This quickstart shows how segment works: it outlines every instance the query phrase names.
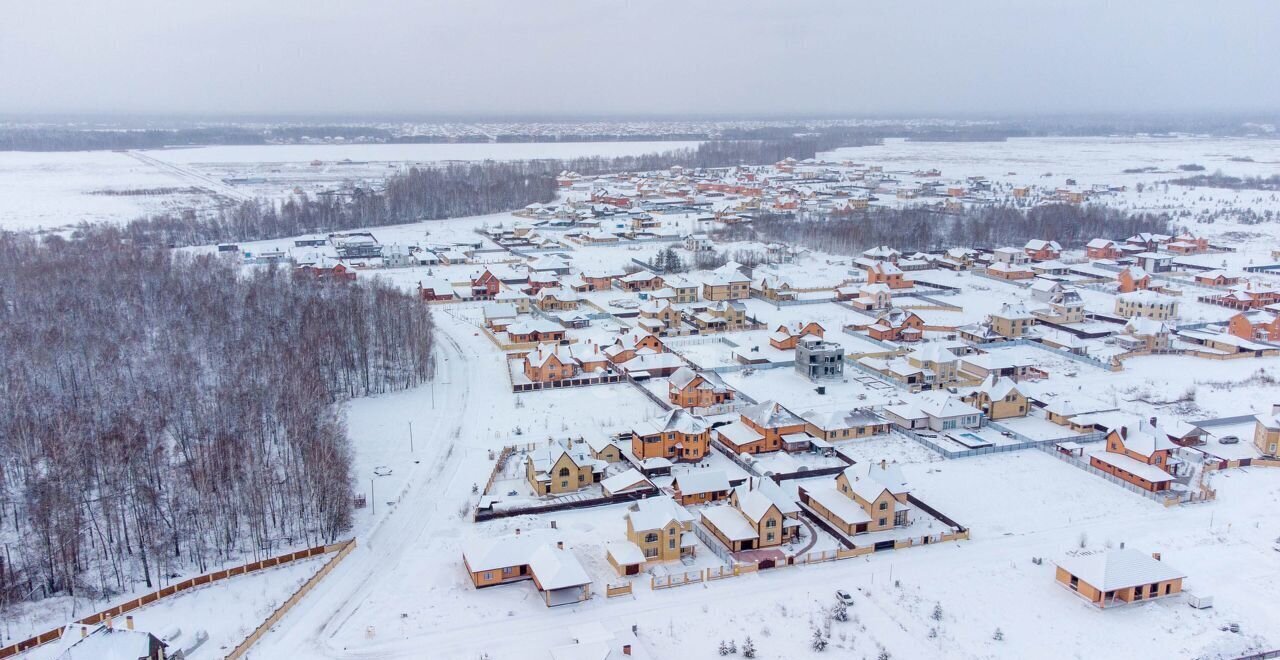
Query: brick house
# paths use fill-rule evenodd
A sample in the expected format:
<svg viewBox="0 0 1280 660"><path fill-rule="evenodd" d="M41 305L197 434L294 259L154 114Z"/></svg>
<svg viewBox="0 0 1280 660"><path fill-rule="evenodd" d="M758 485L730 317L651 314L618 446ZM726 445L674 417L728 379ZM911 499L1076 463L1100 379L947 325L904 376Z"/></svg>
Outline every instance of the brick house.
<svg viewBox="0 0 1280 660"><path fill-rule="evenodd" d="M1133 426L1125 425L1108 430L1105 449L1090 453L1090 465L1140 488L1154 492L1167 490L1175 479L1168 470L1171 460L1177 461L1170 453L1177 447L1164 432L1146 421Z"/></svg>
<svg viewBox="0 0 1280 660"><path fill-rule="evenodd" d="M642 461L651 458L664 458L674 462L686 461L696 462L705 457L709 449L710 433L710 424L704 419L681 408L672 410L658 417L649 419L634 425L632 429L631 450L634 456Z"/></svg>
<svg viewBox="0 0 1280 660"><path fill-rule="evenodd" d="M682 367L668 377L668 401L673 404L682 408L703 408L723 404L733 400L735 393L715 372L699 373L688 367Z"/></svg>

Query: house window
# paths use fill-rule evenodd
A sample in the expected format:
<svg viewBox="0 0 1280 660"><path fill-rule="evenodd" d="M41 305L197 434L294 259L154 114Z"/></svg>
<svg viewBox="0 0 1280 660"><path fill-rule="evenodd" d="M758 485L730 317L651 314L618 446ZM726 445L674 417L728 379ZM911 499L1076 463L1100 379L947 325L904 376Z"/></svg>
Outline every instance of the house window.
<svg viewBox="0 0 1280 660"><path fill-rule="evenodd" d="M644 551L644 556L647 558L652 558L657 557L658 553L658 548L646 548Z"/></svg>
<svg viewBox="0 0 1280 660"><path fill-rule="evenodd" d="M881 502L880 501L878 509L882 511L887 510L887 502Z"/></svg>
<svg viewBox="0 0 1280 660"><path fill-rule="evenodd" d="M563 488L568 488L568 481L563 479L560 483L562 489Z"/></svg>
<svg viewBox="0 0 1280 660"><path fill-rule="evenodd" d="M774 519L769 519L766 523L766 528L773 528L777 526L777 521Z"/></svg>
<svg viewBox="0 0 1280 660"><path fill-rule="evenodd" d="M570 472L568 468L561 468L559 471L558 475L561 477L568 477Z"/></svg>
<svg viewBox="0 0 1280 660"><path fill-rule="evenodd" d="M766 537L767 541L773 541L775 537L775 535L773 532L769 532Z"/></svg>
<svg viewBox="0 0 1280 660"><path fill-rule="evenodd" d="M483 575L483 579L486 581L492 580L493 576L492 572L485 572Z"/></svg>
<svg viewBox="0 0 1280 660"><path fill-rule="evenodd" d="M645 535L645 543L656 543L658 540L658 535L655 533L650 533Z"/></svg>
<svg viewBox="0 0 1280 660"><path fill-rule="evenodd" d="M882 526L880 527L886 526L887 520L886 518L882 517L878 519L878 526Z"/></svg>
<svg viewBox="0 0 1280 660"><path fill-rule="evenodd" d="M676 539L672 537L669 541L668 545L669 549L675 549L676 545Z"/></svg>

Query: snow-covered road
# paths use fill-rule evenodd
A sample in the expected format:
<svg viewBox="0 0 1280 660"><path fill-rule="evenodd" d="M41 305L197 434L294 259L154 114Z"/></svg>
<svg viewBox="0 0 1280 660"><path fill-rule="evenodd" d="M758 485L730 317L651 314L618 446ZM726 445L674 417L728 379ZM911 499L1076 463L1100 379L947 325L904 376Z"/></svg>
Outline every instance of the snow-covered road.
<svg viewBox="0 0 1280 660"><path fill-rule="evenodd" d="M446 524L456 513L454 504L465 500L473 479L458 480L458 471L468 435L483 416L474 406L471 395L473 384L505 379L505 364L481 353L488 344L484 338L475 336L472 327L445 314L437 314L437 388L419 388L413 392L422 405L408 414L417 428L429 430L431 441L422 443L424 451L397 503L364 534L358 537L358 548L251 650L250 658L311 657L356 657L328 644L331 637L350 622L372 591L403 587L385 582L395 574L381 569L399 563L408 550L419 546L418 541Z"/></svg>

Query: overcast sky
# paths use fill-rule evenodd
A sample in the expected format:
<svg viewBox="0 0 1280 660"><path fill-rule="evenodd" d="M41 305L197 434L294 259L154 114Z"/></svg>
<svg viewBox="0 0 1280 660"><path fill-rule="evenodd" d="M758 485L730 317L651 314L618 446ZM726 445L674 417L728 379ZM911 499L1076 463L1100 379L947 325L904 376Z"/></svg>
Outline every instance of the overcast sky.
<svg viewBox="0 0 1280 660"><path fill-rule="evenodd" d="M6 0L0 27L0 113L81 113L526 115L723 115L1010 114L1096 112L1276 111L1280 106L1280 5L1276 0L1075 0L956 0L921 2L890 0L678 0L489 0L427 1L221 0L204 2L141 0Z"/></svg>

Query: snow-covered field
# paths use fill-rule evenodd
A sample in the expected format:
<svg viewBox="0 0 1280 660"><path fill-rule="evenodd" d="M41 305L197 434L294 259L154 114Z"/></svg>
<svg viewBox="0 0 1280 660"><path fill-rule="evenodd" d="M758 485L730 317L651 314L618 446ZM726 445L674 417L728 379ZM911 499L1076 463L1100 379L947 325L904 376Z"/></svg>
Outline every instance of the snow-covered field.
<svg viewBox="0 0 1280 660"><path fill-rule="evenodd" d="M311 190L335 186L350 180L379 180L410 164L449 161L510 160L638 155L697 146L697 142L592 142L582 143L280 145L191 147L136 152L95 151L85 152L0 152L0 229L15 230L57 229L82 222L121 222L170 209L207 208L217 201L209 192L161 190L168 188L205 188L224 195L234 190L242 195L278 198L291 194L296 186ZM156 191L151 194L111 195L94 193L117 192ZM231 184L222 184L223 179L240 180Z"/></svg>

